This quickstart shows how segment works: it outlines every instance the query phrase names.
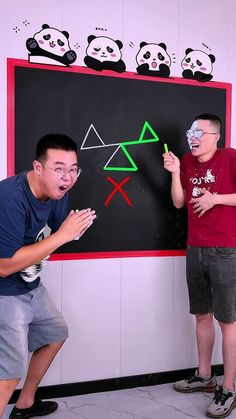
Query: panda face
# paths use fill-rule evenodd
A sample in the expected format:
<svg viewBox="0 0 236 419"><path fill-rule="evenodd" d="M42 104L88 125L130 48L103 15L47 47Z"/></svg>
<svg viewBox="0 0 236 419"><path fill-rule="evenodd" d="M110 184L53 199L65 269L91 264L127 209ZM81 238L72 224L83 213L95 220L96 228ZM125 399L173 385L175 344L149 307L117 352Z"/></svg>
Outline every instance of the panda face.
<svg viewBox="0 0 236 419"><path fill-rule="evenodd" d="M136 62L137 60L138 65L147 64L149 65L149 69L154 71L158 71L159 69L159 65L162 64L166 64L169 68L171 63L171 59L170 57L166 51L161 45L155 44L147 44L143 46L142 46L139 51L136 57Z"/></svg>
<svg viewBox="0 0 236 419"><path fill-rule="evenodd" d="M42 49L49 52L59 56L63 56L67 50L68 51L70 49L68 40L64 34L60 31L56 29L52 28L45 28L47 29L43 29L35 34L34 37L41 49Z"/></svg>
<svg viewBox="0 0 236 419"><path fill-rule="evenodd" d="M209 55L202 51L198 50L193 50L186 54L186 55L183 60L182 59L181 65L184 70L190 70L194 73L198 71L206 74L210 74L212 71L212 62Z"/></svg>
<svg viewBox="0 0 236 419"><path fill-rule="evenodd" d="M100 36L102 37L97 37L92 40L89 44L86 50L86 54L89 56L94 58L101 62L107 61L118 62L121 58L121 52L119 47L117 43L112 39L107 37L104 37Z"/></svg>

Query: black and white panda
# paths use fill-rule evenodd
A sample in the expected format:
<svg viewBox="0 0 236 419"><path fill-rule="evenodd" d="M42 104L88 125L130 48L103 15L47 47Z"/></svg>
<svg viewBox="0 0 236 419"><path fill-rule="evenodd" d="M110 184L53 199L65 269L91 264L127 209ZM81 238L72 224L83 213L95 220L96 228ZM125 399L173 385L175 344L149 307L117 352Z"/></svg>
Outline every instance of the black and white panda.
<svg viewBox="0 0 236 419"><path fill-rule="evenodd" d="M88 45L86 51L86 56L84 57L84 61L87 67L91 68L98 71L107 70L111 70L120 73L126 71L126 66L122 59L121 50L123 46L122 42L119 40L114 40L108 37L102 36L97 37L91 34L88 38Z"/></svg>
<svg viewBox="0 0 236 419"><path fill-rule="evenodd" d="M43 24L41 30L36 33L32 38L28 38L26 42L26 46L29 52L29 62L69 66L71 64L76 60L77 56L75 51L71 50L68 39L69 39L69 35L67 31L61 31L55 28L50 27L48 24Z"/></svg>
<svg viewBox="0 0 236 419"><path fill-rule="evenodd" d="M162 43L157 44L153 43L140 42L140 49L136 56L136 61L138 65L137 70L138 74L142 75L146 75L156 77L169 77L170 73L171 58L170 57L166 50L167 50L166 45Z"/></svg>
<svg viewBox="0 0 236 419"><path fill-rule="evenodd" d="M188 79L194 79L200 82L205 82L209 81L213 78L212 74L213 67L212 65L215 61L215 56L211 54L208 54L203 51L199 50L195 50L188 48L185 52L185 56L181 63L183 69L182 76Z"/></svg>

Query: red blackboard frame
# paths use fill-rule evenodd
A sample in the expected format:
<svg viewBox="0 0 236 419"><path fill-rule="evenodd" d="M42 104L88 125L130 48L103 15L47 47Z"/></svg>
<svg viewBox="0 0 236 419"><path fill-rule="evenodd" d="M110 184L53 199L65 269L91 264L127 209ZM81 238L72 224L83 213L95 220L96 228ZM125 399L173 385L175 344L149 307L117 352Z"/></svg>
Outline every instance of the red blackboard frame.
<svg viewBox="0 0 236 419"><path fill-rule="evenodd" d="M16 67L36 68L64 72L94 75L122 78L146 80L154 82L157 81L160 83L176 83L185 85L202 86L212 88L222 89L226 91L225 140L225 146L230 148L231 140L231 121L232 85L229 83L211 81L213 82L200 83L194 80L190 80L177 77L161 78L155 78L147 76L141 76L136 73L129 72L117 73L105 70L101 72L94 71L86 67L74 66L68 68L66 67L37 64L30 64L27 60L8 58L7 61L7 176L13 176L15 173L15 71ZM100 252L63 253L59 254L54 254L50 256L50 260L65 260L88 259L119 258L142 257L162 257L185 256L185 250L146 250L144 251L122 251Z"/></svg>

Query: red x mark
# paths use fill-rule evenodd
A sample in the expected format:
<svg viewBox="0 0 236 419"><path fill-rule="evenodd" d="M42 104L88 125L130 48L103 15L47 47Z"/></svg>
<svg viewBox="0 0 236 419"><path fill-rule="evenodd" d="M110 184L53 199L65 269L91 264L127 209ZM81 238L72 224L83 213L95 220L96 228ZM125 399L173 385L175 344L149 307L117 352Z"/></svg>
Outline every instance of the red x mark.
<svg viewBox="0 0 236 419"><path fill-rule="evenodd" d="M131 208L132 204L126 193L123 191L122 187L125 183L129 181L130 177L127 177L122 181L118 184L114 181L111 177L107 176L107 180L111 182L115 187L113 191L111 193L106 200L104 205L107 206L115 194L115 193L119 191L122 195L126 201L129 206L130 206Z"/></svg>

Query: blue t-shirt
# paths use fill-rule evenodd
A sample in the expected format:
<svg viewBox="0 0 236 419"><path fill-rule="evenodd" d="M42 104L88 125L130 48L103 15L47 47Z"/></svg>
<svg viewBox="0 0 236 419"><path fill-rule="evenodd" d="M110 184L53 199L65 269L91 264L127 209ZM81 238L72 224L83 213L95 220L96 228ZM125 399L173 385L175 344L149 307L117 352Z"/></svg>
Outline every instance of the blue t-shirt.
<svg viewBox="0 0 236 419"><path fill-rule="evenodd" d="M66 217L67 213L67 206L68 198L67 194L60 200L55 200L39 201L33 194L30 188L27 178L27 173L25 172L6 179L0 182L0 258L11 258L17 250L23 246L35 243L45 238L45 230L49 227L52 233L58 229ZM42 268L44 260L22 271L10 275L5 278L0 277L0 295L17 295L26 293L35 288L39 285L40 277L38 275Z"/></svg>

